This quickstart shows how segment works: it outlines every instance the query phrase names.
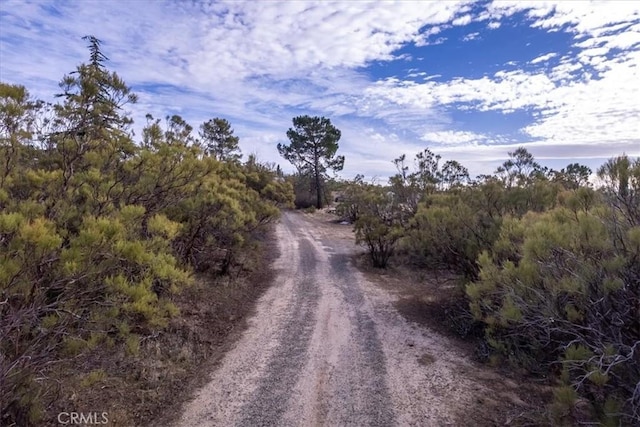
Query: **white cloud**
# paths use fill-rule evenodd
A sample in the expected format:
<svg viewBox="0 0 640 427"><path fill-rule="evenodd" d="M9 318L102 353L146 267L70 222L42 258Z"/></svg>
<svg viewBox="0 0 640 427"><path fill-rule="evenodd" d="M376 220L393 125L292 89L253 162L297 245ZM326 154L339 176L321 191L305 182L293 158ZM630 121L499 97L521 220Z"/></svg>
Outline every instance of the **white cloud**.
<svg viewBox="0 0 640 427"><path fill-rule="evenodd" d="M436 27L431 27L414 37L413 42L416 47L420 47L443 44L447 39L446 37L441 37L433 38L434 35L440 34L442 30L451 27L449 26L434 26Z"/></svg>
<svg viewBox="0 0 640 427"><path fill-rule="evenodd" d="M448 39L444 37L440 37L432 41L423 42L425 43L421 46L423 46L440 45L445 43Z"/></svg>
<svg viewBox="0 0 640 427"><path fill-rule="evenodd" d="M461 39L464 41L470 41L480 39L480 33L478 32L474 32L466 35Z"/></svg>
<svg viewBox="0 0 640 427"><path fill-rule="evenodd" d="M564 26L580 35L580 41L576 42L577 54L561 56L557 65L533 72L524 70L500 71L491 76L475 79L457 78L444 82L431 82L419 83L386 79L367 89L366 95L376 99L383 99L392 104L421 109L425 111L443 106L469 110L511 112L525 110L536 112L534 123L521 129L523 133L541 142L559 147L564 144L569 147L581 144L603 145L620 143L628 151L638 152L639 142L637 117L640 117L640 72L640 15L638 4L633 5L623 2L612 5L608 2L592 5L576 2L549 3L535 1L531 2L498 2L492 4L483 19L494 19L512 15L519 11L527 11L534 27L557 29ZM551 53L534 58L529 64L544 63L558 54ZM451 132L451 141L464 142L455 138L456 132Z"/></svg>
<svg viewBox="0 0 640 427"><path fill-rule="evenodd" d="M488 16L495 18L503 18L519 12L525 12L533 20L532 26L547 29L557 29L569 25L572 30L579 34L585 34L596 36L608 31L612 26L632 22L640 17L640 5L636 2L632 2L624 0L596 1L549 1L527 0L501 0L492 2L487 9Z"/></svg>
<svg viewBox="0 0 640 427"><path fill-rule="evenodd" d="M571 73L583 69L570 60L563 61L547 74L542 71L531 73L520 70L498 72L491 78L469 79L459 78L446 82L431 82L420 83L388 79L380 82L366 90L365 94L372 99L383 99L392 104L426 111L445 105L466 104L479 111L501 111L505 113L531 108L541 112L535 123L524 128L524 132L532 137L552 141L558 144L569 144L581 142L600 143L619 140L638 141L638 117L640 117L640 69L640 51L627 53L612 60L602 60L605 66L597 79L581 73L579 80Z"/></svg>
<svg viewBox="0 0 640 427"><path fill-rule="evenodd" d="M487 140L487 137L473 132L463 131L456 131L448 130L446 131L436 131L425 133L421 138L423 141L446 145L458 145L462 144L467 145L477 145L478 142L483 142Z"/></svg>
<svg viewBox="0 0 640 427"><path fill-rule="evenodd" d="M292 115L305 113L329 115L364 114L398 124L406 122L401 113L392 111L378 112L361 107L363 103L356 100L368 84L367 78L353 70L374 61L385 61L397 58L393 51L419 37L419 30L426 26L434 36L441 25L451 21L466 2L433 2L429 4L412 2L386 3L345 2L328 5L323 2L220 2L209 4L178 2L93 2L48 4L40 2L4 1L3 6L2 80L24 84L38 97L49 99L57 89L57 81L75 65L86 60L86 50L80 37L91 33L103 41L103 49L113 60L110 65L140 94L141 102L132 109L139 126L146 111L162 118L167 113L181 113L194 125L213 116L228 117L236 126L236 133L244 137L241 144L256 147L270 142L256 136L256 132L279 129L283 136ZM274 146L270 146L269 160L279 160Z"/></svg>
<svg viewBox="0 0 640 427"><path fill-rule="evenodd" d="M429 81L421 84L410 81L399 81L395 79L389 79L379 82L365 91L365 95L377 99L385 99L398 105L427 109L440 105L447 105L459 103L467 103L472 104L480 111L496 110L501 111L511 111L539 105L546 103L550 92L555 89L554 83L545 75L541 73L532 75L519 70L513 71L501 71L496 73L493 79L486 77L478 79L455 78L447 82L437 82Z"/></svg>
<svg viewBox="0 0 640 427"><path fill-rule="evenodd" d="M465 15L455 19L452 21L452 25L457 26L464 26L469 24L472 20L472 16L470 15Z"/></svg>
<svg viewBox="0 0 640 427"><path fill-rule="evenodd" d="M414 44L419 47L425 46L430 44L429 39L433 36L437 35L442 31L443 27L441 26L431 26L416 36L413 40Z"/></svg>
<svg viewBox="0 0 640 427"><path fill-rule="evenodd" d="M103 40L105 53L113 59L111 65L140 95L141 103L132 110L138 121L148 111L160 117L177 111L195 125L214 116L229 118L241 139L243 149L269 161L280 161L274 143L282 141L293 114L331 115L343 130L342 150L355 161L379 169L395 156L390 151L418 151L425 134L452 149L481 138L480 134L457 130L447 111L451 109L509 112L529 109L538 113L535 122L523 128L524 135L548 144L597 144L621 141L629 146L637 140L638 94L640 15L638 2L578 2L506 1L494 2L478 15L467 1L426 2L234 2L97 2L51 3L8 0L1 2L2 80L26 85L38 97L49 98L57 89L57 80L88 56L80 37L90 33ZM419 70L408 71L410 77L424 77L423 83L388 78L374 83L361 68L399 58L398 49L411 43L422 46L444 43L443 30L485 20L489 29L498 29L506 18L518 12L527 12L531 25L541 29L570 31L574 34L576 54L558 55L551 69L515 69L480 78L454 78L444 82ZM530 64L542 63L549 58L537 57ZM360 120L376 123L363 125ZM490 152L480 147L478 153Z"/></svg>
<svg viewBox="0 0 640 427"><path fill-rule="evenodd" d="M539 56L530 61L530 64L535 64L548 61L548 60L557 56L558 54L554 52Z"/></svg>
<svg viewBox="0 0 640 427"><path fill-rule="evenodd" d="M74 50L64 56L76 62L83 59L84 53L81 45L71 42L86 34L93 34L104 41L109 53L133 82L137 81L206 86L224 87L229 81L238 81L253 75L273 76L281 79L306 75L310 70L359 67L373 60L391 60L395 50L416 37L423 26L440 24L452 19L463 2L430 3L427 8L423 3L408 2L371 4L363 2L326 7L324 2L225 2L206 5L197 3L131 2L89 2L57 5L59 15L49 15L43 4L35 3L23 7L21 2L5 2L10 19L28 23L41 33L31 35L16 26L3 30L3 37L29 37L29 49L39 56L55 58L71 45ZM171 23L159 29L159 23ZM20 73L27 74L28 70L22 69ZM65 29L59 33L53 29Z"/></svg>
<svg viewBox="0 0 640 427"><path fill-rule="evenodd" d="M549 111L546 117L524 129L529 135L564 144L586 142L597 144L609 141L638 141L638 117L640 117L640 83L640 72L637 65L640 64L640 52L633 52L626 55L624 62L608 63L608 70L602 73L598 78L556 88L551 94L547 107Z"/></svg>

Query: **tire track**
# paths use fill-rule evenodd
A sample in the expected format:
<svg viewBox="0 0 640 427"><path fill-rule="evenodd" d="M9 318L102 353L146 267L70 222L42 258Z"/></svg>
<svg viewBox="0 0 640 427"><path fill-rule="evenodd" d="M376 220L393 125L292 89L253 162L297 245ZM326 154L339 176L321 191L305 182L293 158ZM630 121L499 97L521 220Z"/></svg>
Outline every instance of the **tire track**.
<svg viewBox="0 0 640 427"><path fill-rule="evenodd" d="M339 383L333 386L334 392L351 407L349 419L342 420L351 425L386 426L395 425L394 413L390 404L391 400L386 380L387 376L385 356L382 345L377 333L375 323L365 309L365 300L357 280L350 267L348 256L343 253L330 255L331 280L342 293L346 305L350 308L349 312L353 329L351 333L351 338L354 348L351 354L347 354L343 361L350 375L341 377Z"/></svg>
<svg viewBox="0 0 640 427"><path fill-rule="evenodd" d="M270 426L279 425L292 391L299 377L306 360L308 347L315 325L315 315L320 293L316 280L316 267L317 263L314 246L305 238L299 242L300 262L297 276L302 278L296 289L296 296L289 311L290 315L282 331L278 348L273 355L261 382L249 403L242 407L241 412L243 416L236 425L241 426Z"/></svg>
<svg viewBox="0 0 640 427"><path fill-rule="evenodd" d="M394 296L372 285L350 262L355 247L350 235L297 213L285 212L277 229L281 255L274 266L279 272L274 284L258 303L255 316L250 320L250 326L212 375L212 379L187 407L178 426L392 426L455 425L456 413L465 409L480 388L460 371L473 368L452 350L445 339L407 323L393 308ZM427 368L418 362L426 353L435 359Z"/></svg>

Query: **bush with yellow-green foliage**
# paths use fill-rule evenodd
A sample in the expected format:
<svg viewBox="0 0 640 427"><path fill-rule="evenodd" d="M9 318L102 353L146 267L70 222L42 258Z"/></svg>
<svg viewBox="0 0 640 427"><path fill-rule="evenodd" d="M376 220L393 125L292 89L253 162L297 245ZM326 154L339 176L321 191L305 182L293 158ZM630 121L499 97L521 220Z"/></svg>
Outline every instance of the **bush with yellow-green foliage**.
<svg viewBox="0 0 640 427"><path fill-rule="evenodd" d="M470 181L467 169L456 161L452 160L440 164L441 157L426 149L415 157L415 169L407 167L405 155L393 161L399 172L390 178L387 193L390 205L395 207L395 221L402 229L398 243L396 252L405 264L418 268L442 269L461 274L470 279L476 279L479 269L476 261L481 251L490 249L497 237L504 215L522 216L529 211L543 211L555 206L558 193L563 187L546 176L551 175L542 168L524 148L509 154L510 158L498 171L498 176L482 177L475 181ZM375 218L378 213L358 201L363 199L362 194L371 193L376 186L364 186L361 179L348 183L344 192L347 200L338 208L343 215L355 218L365 214Z"/></svg>
<svg viewBox="0 0 640 427"><path fill-rule="evenodd" d="M430 195L424 201L419 203L415 214L410 220L402 242L401 249L410 264L421 268L442 269L462 274L468 278L476 278L478 272L476 260L482 250L491 246L496 237L501 223L500 218L492 218L484 211L477 207L478 189L469 188L461 191Z"/></svg>
<svg viewBox="0 0 640 427"><path fill-rule="evenodd" d="M599 173L611 183L600 192L583 187L563 193L560 198L561 206L542 213L531 212L520 218L506 217L503 223L499 237L490 251L486 251L479 257L480 279L467 287L471 310L476 318L486 324L487 339L498 355L532 372L545 373L559 370L562 386L557 390L553 411L557 421L571 414L578 397L586 398L590 404L593 417L609 425L632 424L640 421L640 217L636 208L640 190L640 174L640 161L623 157L610 161Z"/></svg>
<svg viewBox="0 0 640 427"><path fill-rule="evenodd" d="M379 268L385 268L396 248L397 241L402 237L403 229L401 223L402 209L384 189L376 186L359 183L360 190L356 193L358 197L347 202L358 206L358 217L355 223L355 233L356 243L367 247L373 266Z"/></svg>
<svg viewBox="0 0 640 427"><path fill-rule="evenodd" d="M490 176L481 176L469 183L465 168L456 162L447 162L441 167L439 157L427 149L416 157L416 167L413 172L402 156L394 161L399 170L386 187L363 184L361 178L347 184L343 193L348 196L339 209L344 215L356 218L356 241L367 246L374 265L384 267L390 262L402 263L413 268L451 271L465 276L466 300L470 313L460 313L461 331L467 331L470 323L486 333L477 355L495 361L506 361L533 374L549 376L559 383L549 410L553 423L569 423L585 417L610 425L632 425L640 423L640 160L623 156L611 159L600 168L598 174L603 186L595 190L587 183L591 169L575 163L558 172L541 167L526 149L519 148Z"/></svg>
<svg viewBox="0 0 640 427"><path fill-rule="evenodd" d="M98 40L88 37L91 59L61 81L62 102L52 106L31 98L24 87L0 83L0 197L0 424L32 425L39 422L47 405L57 397L52 371L57 363L94 350L114 353L120 350L135 358L142 340L163 330L171 318L179 314L171 298L192 282L194 270L227 274L234 266L237 255L250 246L263 226L278 215L278 206L292 204L292 187L277 179L275 169L252 160L242 165L236 161L222 162L207 155L191 133L191 127L177 115L170 118L166 130L150 117L142 144L135 143L129 130L132 121L123 111L126 104L137 100L117 74L106 69ZM86 385L104 375L98 370L79 382Z"/></svg>

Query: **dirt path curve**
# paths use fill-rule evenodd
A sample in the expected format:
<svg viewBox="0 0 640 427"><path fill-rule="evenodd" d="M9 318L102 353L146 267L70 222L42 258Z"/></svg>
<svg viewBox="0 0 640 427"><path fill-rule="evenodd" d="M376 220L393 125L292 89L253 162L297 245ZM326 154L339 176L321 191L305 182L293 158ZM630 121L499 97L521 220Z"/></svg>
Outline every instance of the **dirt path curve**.
<svg viewBox="0 0 640 427"><path fill-rule="evenodd" d="M384 426L401 425L430 426L455 425L457 417L478 393L483 393L483 386L462 374L473 368L445 338L409 324L392 308L393 296L366 280L349 262L355 248L350 226L327 225L295 212L286 212L277 227L280 255L275 267L278 273L275 283L260 300L248 329L211 376L211 380L186 407L178 426Z"/></svg>

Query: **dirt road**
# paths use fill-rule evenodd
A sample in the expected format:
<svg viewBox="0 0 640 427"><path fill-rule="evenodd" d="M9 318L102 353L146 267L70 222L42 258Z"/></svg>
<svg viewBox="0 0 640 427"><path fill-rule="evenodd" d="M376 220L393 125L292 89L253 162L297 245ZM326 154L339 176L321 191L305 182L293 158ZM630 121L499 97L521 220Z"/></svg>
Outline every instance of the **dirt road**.
<svg viewBox="0 0 640 427"><path fill-rule="evenodd" d="M408 323L393 308L393 296L368 280L349 263L355 247L350 226L324 223L295 212L286 212L277 227L280 255L275 267L278 272L276 282L262 298L246 332L211 375L211 380L185 408L178 426L376 426L406 425L425 426L458 425L465 410L473 399L486 392L482 385L465 376L473 368L446 338Z"/></svg>

